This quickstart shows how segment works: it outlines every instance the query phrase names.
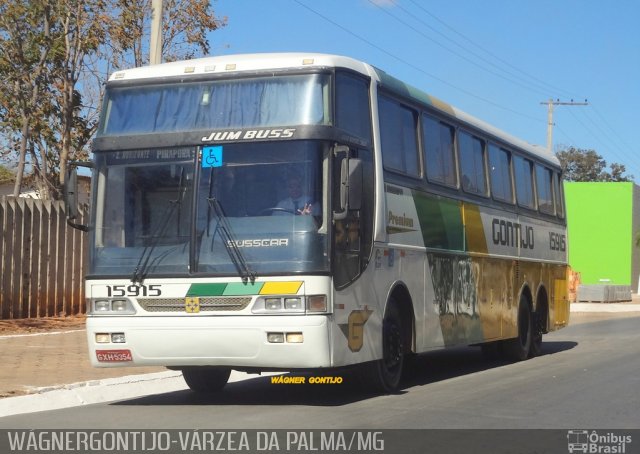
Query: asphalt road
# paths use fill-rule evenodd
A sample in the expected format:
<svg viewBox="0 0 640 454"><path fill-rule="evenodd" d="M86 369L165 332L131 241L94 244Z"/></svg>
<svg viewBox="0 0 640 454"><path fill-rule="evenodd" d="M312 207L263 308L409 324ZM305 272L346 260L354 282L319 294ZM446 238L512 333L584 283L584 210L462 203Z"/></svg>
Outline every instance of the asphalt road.
<svg viewBox="0 0 640 454"><path fill-rule="evenodd" d="M351 428L374 429L464 429L599 428L640 429L640 317L628 316L577 324L545 336L542 356L517 364L483 360L478 348L465 348L431 353L419 358L415 371L406 381L402 391L395 395L371 395L350 384L312 385L272 384L269 376L229 384L221 394L205 400L186 390L114 402L0 418L0 428L77 429L145 428L154 429L185 428L218 429L342 429Z"/></svg>

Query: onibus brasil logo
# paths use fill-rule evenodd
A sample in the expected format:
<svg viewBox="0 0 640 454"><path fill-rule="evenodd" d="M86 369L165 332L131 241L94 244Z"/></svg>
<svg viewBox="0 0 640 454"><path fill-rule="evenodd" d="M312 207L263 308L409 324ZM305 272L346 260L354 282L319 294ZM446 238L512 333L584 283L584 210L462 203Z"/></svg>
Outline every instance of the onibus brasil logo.
<svg viewBox="0 0 640 454"><path fill-rule="evenodd" d="M568 452L572 453L576 452L594 454L625 454L627 451L627 445L631 444L632 440L631 435L622 435L611 432L603 433L599 433L594 430L569 430L567 434Z"/></svg>

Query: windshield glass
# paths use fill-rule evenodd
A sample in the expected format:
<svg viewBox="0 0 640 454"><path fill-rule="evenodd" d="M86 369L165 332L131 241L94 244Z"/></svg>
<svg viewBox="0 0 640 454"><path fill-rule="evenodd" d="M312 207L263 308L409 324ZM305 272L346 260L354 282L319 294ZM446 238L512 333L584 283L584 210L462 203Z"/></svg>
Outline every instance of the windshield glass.
<svg viewBox="0 0 640 454"><path fill-rule="evenodd" d="M143 150L101 154L97 159L97 188L91 274L142 277L171 274L178 275L198 274L232 276L254 273L261 275L327 271L329 267L326 218L327 202L326 175L328 171L328 146L320 142L308 141L287 141L204 147L196 168L196 149L162 150Z"/></svg>
<svg viewBox="0 0 640 454"><path fill-rule="evenodd" d="M240 144L215 147L222 155L221 165L216 167L206 167L207 147L203 150L205 157L198 189L197 219L197 230L200 242L197 272L228 273L234 269L225 249L231 247L239 249L252 270L259 274L316 271L326 270L328 266L324 191L322 173L328 154L318 142L305 141L300 142ZM220 221L211 204L212 199L217 201L227 221L233 238L225 240Z"/></svg>
<svg viewBox="0 0 640 454"><path fill-rule="evenodd" d="M195 149L190 149L141 150L129 152L118 152L100 156L97 160L97 190L95 228L92 236L95 246L92 256L92 271L102 274L133 274L136 269L143 266L152 268L157 272L187 272L189 261L190 223L192 212Z"/></svg>
<svg viewBox="0 0 640 454"><path fill-rule="evenodd" d="M190 131L194 130L267 126L329 124L329 76L321 74L309 74L272 77L153 85L129 87L112 87L107 90L103 116L98 132L98 136Z"/></svg>

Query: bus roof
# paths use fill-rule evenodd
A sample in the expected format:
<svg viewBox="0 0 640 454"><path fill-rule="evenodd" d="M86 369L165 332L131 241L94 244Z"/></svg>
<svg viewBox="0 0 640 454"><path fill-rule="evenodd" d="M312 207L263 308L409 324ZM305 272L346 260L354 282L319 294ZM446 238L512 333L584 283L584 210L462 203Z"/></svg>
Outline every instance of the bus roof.
<svg viewBox="0 0 640 454"><path fill-rule="evenodd" d="M296 68L323 67L343 67L369 75L374 72L371 66L363 62L347 57L326 54L310 53L259 53L257 54L249 54L227 55L172 62L135 68L116 72L112 74L109 80L123 79L127 80L179 76L183 77L207 74L217 74L291 69Z"/></svg>
<svg viewBox="0 0 640 454"><path fill-rule="evenodd" d="M559 160L543 146L531 144L507 133L432 96L423 91L403 82L381 70L361 61L348 57L336 55L316 53L258 53L249 54L226 55L165 63L118 71L112 74L108 81L123 80L137 80L179 77L183 79L188 77L208 74L217 75L228 73L256 72L273 70L302 69L317 67L335 67L346 68L366 75L377 81L378 84L392 92L421 104L425 104L440 112L474 128L481 130L498 140L523 150L543 160L559 166Z"/></svg>

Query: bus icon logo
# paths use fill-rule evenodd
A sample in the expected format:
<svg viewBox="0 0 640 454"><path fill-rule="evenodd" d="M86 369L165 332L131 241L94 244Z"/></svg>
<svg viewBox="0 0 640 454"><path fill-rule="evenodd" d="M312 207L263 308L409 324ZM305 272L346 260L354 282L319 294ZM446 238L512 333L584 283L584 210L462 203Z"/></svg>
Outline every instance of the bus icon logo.
<svg viewBox="0 0 640 454"><path fill-rule="evenodd" d="M569 453L578 452L588 453L589 437L589 432L586 430L569 430L567 434L568 446Z"/></svg>

